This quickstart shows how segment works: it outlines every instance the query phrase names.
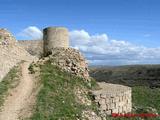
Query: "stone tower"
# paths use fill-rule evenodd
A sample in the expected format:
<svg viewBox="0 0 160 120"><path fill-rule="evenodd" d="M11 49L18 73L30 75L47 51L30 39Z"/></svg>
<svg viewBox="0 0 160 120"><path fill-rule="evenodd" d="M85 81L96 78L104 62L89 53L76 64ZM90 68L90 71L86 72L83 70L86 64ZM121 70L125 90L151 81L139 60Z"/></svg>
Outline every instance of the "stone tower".
<svg viewBox="0 0 160 120"><path fill-rule="evenodd" d="M44 56L46 56L51 53L52 49L55 48L59 47L68 48L69 46L69 34L67 29L63 27L48 27L44 29L43 32L44 49Z"/></svg>

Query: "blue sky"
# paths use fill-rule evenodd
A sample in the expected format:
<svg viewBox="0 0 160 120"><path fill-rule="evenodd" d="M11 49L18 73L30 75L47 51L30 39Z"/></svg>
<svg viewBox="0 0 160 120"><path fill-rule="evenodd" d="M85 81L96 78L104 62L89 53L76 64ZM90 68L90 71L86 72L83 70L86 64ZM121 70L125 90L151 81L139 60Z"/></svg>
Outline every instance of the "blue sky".
<svg viewBox="0 0 160 120"><path fill-rule="evenodd" d="M49 26L66 26L71 31L78 30L81 34L80 30L84 30L86 32L91 36L97 35L106 34L109 39L113 40L129 42L135 46L142 46L147 47L147 49L153 48L155 49L160 47L160 14L159 16L160 10L160 0L0 0L0 27L9 29L16 37L18 39L24 39L27 37L18 35L22 31L30 26L35 26L40 29ZM127 64L126 62L122 62L123 64ZM121 54L125 54L122 51ZM143 63L148 63L147 61Z"/></svg>

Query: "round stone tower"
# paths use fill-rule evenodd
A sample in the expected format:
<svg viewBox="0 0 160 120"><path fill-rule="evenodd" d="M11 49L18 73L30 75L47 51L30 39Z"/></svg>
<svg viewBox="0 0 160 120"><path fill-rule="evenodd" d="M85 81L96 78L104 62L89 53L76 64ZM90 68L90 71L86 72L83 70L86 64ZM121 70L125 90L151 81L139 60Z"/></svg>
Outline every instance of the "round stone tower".
<svg viewBox="0 0 160 120"><path fill-rule="evenodd" d="M52 49L55 48L59 47L68 48L69 46L69 34L67 29L63 27L48 27L44 29L43 32L44 49L44 56L46 56L51 53Z"/></svg>

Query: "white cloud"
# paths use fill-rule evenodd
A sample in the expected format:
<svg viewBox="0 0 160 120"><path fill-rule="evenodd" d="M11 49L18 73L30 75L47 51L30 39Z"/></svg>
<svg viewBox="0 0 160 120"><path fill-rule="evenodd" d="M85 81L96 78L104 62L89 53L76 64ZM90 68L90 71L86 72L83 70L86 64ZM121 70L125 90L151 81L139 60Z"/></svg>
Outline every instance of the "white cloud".
<svg viewBox="0 0 160 120"><path fill-rule="evenodd" d="M77 31L79 30L75 30L75 31L70 32L70 38L72 39L70 43L72 45L79 44L77 45L82 45L86 44L90 42L89 39L90 41L90 35L86 32L83 30Z"/></svg>
<svg viewBox="0 0 160 120"><path fill-rule="evenodd" d="M30 26L26 28L19 33L18 36L23 37L25 39L34 39L32 40L38 39L42 39L43 35L42 31L38 28L34 26Z"/></svg>
<svg viewBox="0 0 160 120"><path fill-rule="evenodd" d="M106 34L89 35L89 33L84 30L74 30L76 31L71 31L70 34L71 46L74 48L78 49L84 53L86 57L90 62L92 64L104 64L111 65L130 64L149 64L160 63L160 48L149 48L142 46L135 45L129 42L121 40L113 40L108 38Z"/></svg>

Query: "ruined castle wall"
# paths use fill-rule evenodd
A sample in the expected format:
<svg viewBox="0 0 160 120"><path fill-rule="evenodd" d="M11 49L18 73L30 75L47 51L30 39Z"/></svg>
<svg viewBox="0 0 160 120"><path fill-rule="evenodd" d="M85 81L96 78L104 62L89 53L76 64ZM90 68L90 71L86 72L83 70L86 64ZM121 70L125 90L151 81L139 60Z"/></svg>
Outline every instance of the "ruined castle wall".
<svg viewBox="0 0 160 120"><path fill-rule="evenodd" d="M132 104L131 100L132 102L131 93L131 88L126 86L114 84L104 83L99 83L99 84L102 89L97 91L93 91L93 96L94 94L95 101L99 106L99 110L100 110L102 115L111 115L113 113L127 113L131 112L132 108Z"/></svg>
<svg viewBox="0 0 160 120"><path fill-rule="evenodd" d="M33 58L23 47L19 46L19 45L15 39L8 31L4 29L0 29L0 82L4 77L10 70L10 69L18 63L22 61L23 60L27 61L33 59Z"/></svg>
<svg viewBox="0 0 160 120"><path fill-rule="evenodd" d="M41 57L43 53L43 40L20 40L18 41L21 46L25 48L25 50L29 52L30 54L34 56Z"/></svg>
<svg viewBox="0 0 160 120"><path fill-rule="evenodd" d="M21 46L25 48L25 50L26 50L32 55L39 57L43 56L44 54L47 55L52 51L52 49L60 47L67 48L69 47L69 34L67 29L63 27L48 27L43 30L43 40L20 40L18 41Z"/></svg>
<svg viewBox="0 0 160 120"><path fill-rule="evenodd" d="M74 75L78 76L87 80L91 79L90 78L88 72L88 66L87 62L84 57L78 50L71 48L53 48L52 50L52 54L47 57L43 58L45 59L41 59L37 62L41 63L45 63L43 62L49 59L52 64L57 66L65 71L66 71Z"/></svg>
<svg viewBox="0 0 160 120"><path fill-rule="evenodd" d="M8 73L10 69L18 63L22 61L23 60L29 60L30 56L29 54L28 56L28 52L27 54L25 50L24 52L24 49L20 47L10 46L4 46L0 45L0 82L4 76Z"/></svg>
<svg viewBox="0 0 160 120"><path fill-rule="evenodd" d="M44 48L44 55L48 55L51 51L53 48L60 47L68 48L69 46L69 34L67 29L63 27L47 27L49 28L45 28L43 31Z"/></svg>

